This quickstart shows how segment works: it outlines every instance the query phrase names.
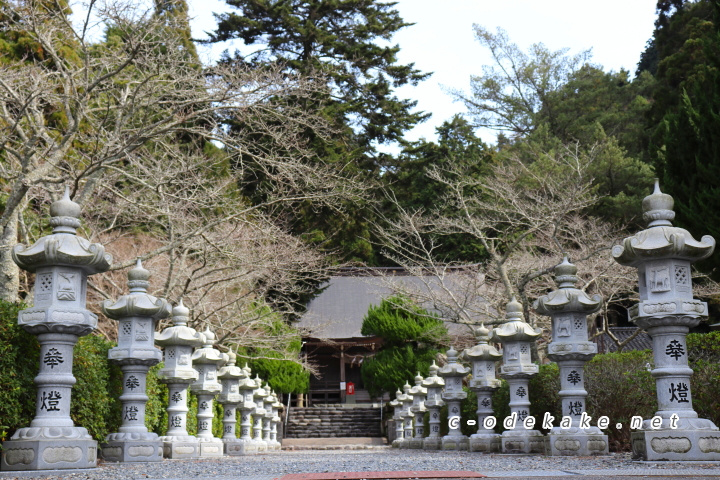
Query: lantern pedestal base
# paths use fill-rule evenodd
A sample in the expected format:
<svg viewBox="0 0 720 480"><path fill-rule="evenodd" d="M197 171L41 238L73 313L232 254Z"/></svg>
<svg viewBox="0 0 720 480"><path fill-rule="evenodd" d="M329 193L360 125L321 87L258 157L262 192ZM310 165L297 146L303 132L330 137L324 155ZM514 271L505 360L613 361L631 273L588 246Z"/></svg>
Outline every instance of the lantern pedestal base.
<svg viewBox="0 0 720 480"><path fill-rule="evenodd" d="M693 430L667 429L669 430L636 431L631 433L631 439L633 459L649 461L720 461L720 432L716 430Z"/></svg>
<svg viewBox="0 0 720 480"><path fill-rule="evenodd" d="M502 453L510 453L514 454L521 453L525 454L536 453L545 454L545 438L542 433L536 430L523 430L508 430L502 433L501 438Z"/></svg>
<svg viewBox="0 0 720 480"><path fill-rule="evenodd" d="M427 437L423 439L423 450L442 450L442 437Z"/></svg>
<svg viewBox="0 0 720 480"><path fill-rule="evenodd" d="M423 449L424 443L424 438L420 437L412 437L408 442L407 448L414 449Z"/></svg>
<svg viewBox="0 0 720 480"><path fill-rule="evenodd" d="M136 433L123 432L110 434L106 437L105 443L101 447L101 455L104 460L112 462L149 462L162 461L163 457L163 445L158 435L152 432Z"/></svg>
<svg viewBox="0 0 720 480"><path fill-rule="evenodd" d="M224 450L225 446L222 440L217 438L198 438L199 444L200 445L199 452L199 456L203 458L220 457L224 456Z"/></svg>
<svg viewBox="0 0 720 480"><path fill-rule="evenodd" d="M442 438L442 450L468 451L469 446L468 436L463 435L448 435L443 437Z"/></svg>
<svg viewBox="0 0 720 480"><path fill-rule="evenodd" d="M159 438L163 441L163 454L164 458L174 459L193 458L198 458L200 453L200 445L198 439L192 436L167 436Z"/></svg>
<svg viewBox="0 0 720 480"><path fill-rule="evenodd" d="M609 455L608 445L608 436L603 434L601 430L597 429L597 432L584 431L579 429L575 432L568 432L569 429L562 429L558 427L554 427L546 438L546 444L547 454L553 456L580 456L603 455Z"/></svg>
<svg viewBox="0 0 720 480"><path fill-rule="evenodd" d="M225 447L225 454L231 456L240 456L256 454L258 452L256 444L251 440L246 440L238 438L238 439L223 440Z"/></svg>
<svg viewBox="0 0 720 480"><path fill-rule="evenodd" d="M499 452L501 451L501 436L498 434L485 433L487 434L477 433L479 434L474 434L469 437L469 451L486 453Z"/></svg>
<svg viewBox="0 0 720 480"><path fill-rule="evenodd" d="M54 439L47 439L43 438L34 440L14 439L3 442L2 458L0 466L2 471L26 471L72 469L85 469L97 467L97 441L90 439L58 437Z"/></svg>
<svg viewBox="0 0 720 480"><path fill-rule="evenodd" d="M395 448L408 448L408 440L404 438L396 438L392 443L392 447Z"/></svg>

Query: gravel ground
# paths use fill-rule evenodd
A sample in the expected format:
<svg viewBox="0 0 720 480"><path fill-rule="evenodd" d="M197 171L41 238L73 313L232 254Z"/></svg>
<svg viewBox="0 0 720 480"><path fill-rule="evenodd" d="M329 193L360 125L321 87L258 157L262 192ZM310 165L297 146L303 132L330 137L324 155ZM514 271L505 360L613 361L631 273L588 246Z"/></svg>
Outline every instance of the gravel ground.
<svg viewBox="0 0 720 480"><path fill-rule="evenodd" d="M225 457L220 459L184 460L166 460L158 463L128 464L101 463L98 469L56 473L50 476L38 476L29 472L13 475L11 471L0 474L0 479L19 477L25 480L34 479L112 480L119 479L178 479L201 478L205 480L239 478L265 480L291 473L315 473L326 472L436 470L472 471L499 476L507 476L511 473L531 472L535 476L557 472L579 475L598 474L608 474L610 470L627 475L655 475L662 474L686 476L720 474L720 463L678 462L632 462L628 454L615 454L605 457L555 457L494 454L490 455L468 452L453 452L385 449L372 450L288 451L241 457Z"/></svg>

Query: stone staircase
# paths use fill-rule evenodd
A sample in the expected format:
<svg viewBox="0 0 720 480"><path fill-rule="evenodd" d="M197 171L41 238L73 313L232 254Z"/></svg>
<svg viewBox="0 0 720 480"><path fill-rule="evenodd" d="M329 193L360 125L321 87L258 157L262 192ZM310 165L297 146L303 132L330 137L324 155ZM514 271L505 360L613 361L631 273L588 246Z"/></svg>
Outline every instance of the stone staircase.
<svg viewBox="0 0 720 480"><path fill-rule="evenodd" d="M344 408L338 404L316 407L291 407L285 438L316 438L339 437L381 437L380 420L380 408Z"/></svg>

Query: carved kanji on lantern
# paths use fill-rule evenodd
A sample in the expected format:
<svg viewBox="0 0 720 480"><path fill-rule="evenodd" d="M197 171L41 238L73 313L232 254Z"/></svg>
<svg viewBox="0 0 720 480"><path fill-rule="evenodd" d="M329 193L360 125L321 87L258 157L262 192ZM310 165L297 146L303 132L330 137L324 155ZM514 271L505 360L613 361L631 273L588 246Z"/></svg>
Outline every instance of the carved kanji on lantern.
<svg viewBox="0 0 720 480"><path fill-rule="evenodd" d="M478 429L477 433L470 436L469 441L469 451L497 452L501 449L500 435L495 433L493 427L489 427L485 419L493 415L492 402L492 394L500 385L500 381L495 376L495 364L502 358L502 354L493 346L489 344L490 331L482 325L473 329L477 344L464 352L465 357L472 363L472 378L469 383L469 388L477 394L478 407L476 412Z"/></svg>
<svg viewBox="0 0 720 480"><path fill-rule="evenodd" d="M3 442L1 470L83 469L96 467L97 462L97 444L83 427L75 427L70 416L71 390L76 381L73 375L73 349L79 337L88 334L97 327L97 317L85 308L87 276L109 270L113 258L106 254L102 245L94 244L75 234L80 224L81 207L71 200L67 188L63 198L50 206L52 234L42 237L33 246L15 245L11 257L19 267L35 274L34 305L19 312L18 323L24 330L36 336L40 345L40 373L34 380L37 387L36 414L29 427L18 429L10 440Z"/></svg>
<svg viewBox="0 0 720 480"><path fill-rule="evenodd" d="M539 314L551 316L553 328L553 340L548 346L548 357L558 363L560 374L560 396L563 417L569 418L571 423L570 428L563 424L553 427L548 436L549 449L548 453L552 455L608 455L608 439L597 426L582 425L582 417L585 411L587 393L584 387L584 364L596 354L597 346L588 340L587 315L598 311L602 304L602 298L598 295L589 296L583 291L574 287L578 281L577 268L566 259L555 268L555 279L558 289L540 298L535 302L534 307ZM565 324L570 326L565 331ZM564 329L561 336L560 328Z"/></svg>
<svg viewBox="0 0 720 480"><path fill-rule="evenodd" d="M645 420L642 430L631 433L633 458L651 460L720 461L720 432L712 421L699 418L693 409L690 382L692 371L688 366L686 339L689 328L697 325L708 313L706 304L693 298L691 275L691 263L710 257L715 247L715 240L706 234L698 243L687 230L672 226L674 201L670 195L662 193L656 180L654 193L643 199L643 216L649 227L612 248L612 255L619 264L638 268L640 302L629 311L632 321L652 337L655 369L651 372L656 382L656 390L659 409L655 415L661 419L660 426L653 428L650 420Z"/></svg>

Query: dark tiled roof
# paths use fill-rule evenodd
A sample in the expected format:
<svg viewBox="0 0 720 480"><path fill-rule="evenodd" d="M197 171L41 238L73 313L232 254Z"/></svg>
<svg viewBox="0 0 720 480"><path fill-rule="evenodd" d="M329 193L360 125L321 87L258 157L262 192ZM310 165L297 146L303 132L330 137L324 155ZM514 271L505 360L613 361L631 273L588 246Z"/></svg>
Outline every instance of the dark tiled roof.
<svg viewBox="0 0 720 480"><path fill-rule="evenodd" d="M308 304L307 310L296 325L308 332L310 337L333 339L346 339L362 336L360 332L363 319L371 305L379 305L383 299L391 296L393 292L390 286L393 281L409 283L419 288L425 285L420 277L408 275L392 275L380 276L364 274L355 277L345 274L331 277L324 290ZM469 332L468 327L455 324L447 324L451 334L459 334Z"/></svg>
<svg viewBox="0 0 720 480"><path fill-rule="evenodd" d="M642 350L651 350L653 345L652 339L646 332L642 331L627 344L623 347L623 351ZM593 339L598 346L598 353L603 353L614 352L618 350L617 345L607 333ZM638 327L610 327L610 331L622 342L634 334L638 329Z"/></svg>

